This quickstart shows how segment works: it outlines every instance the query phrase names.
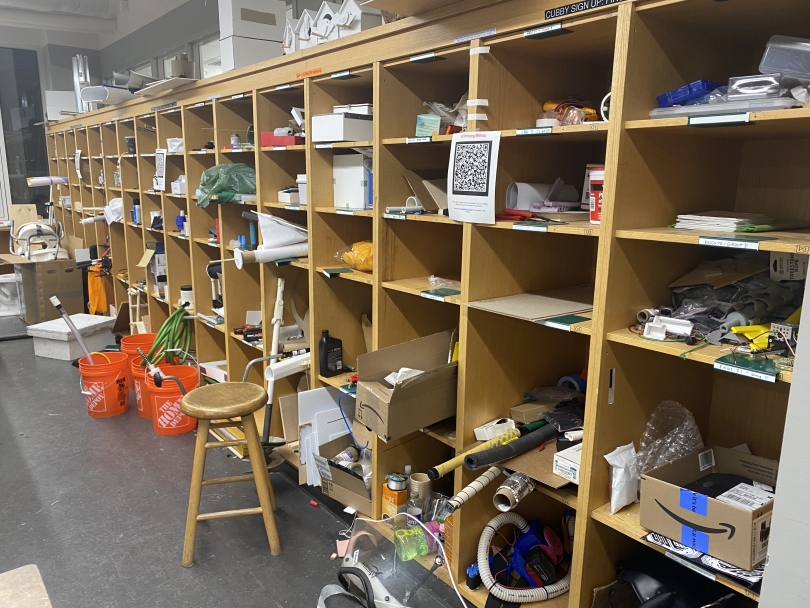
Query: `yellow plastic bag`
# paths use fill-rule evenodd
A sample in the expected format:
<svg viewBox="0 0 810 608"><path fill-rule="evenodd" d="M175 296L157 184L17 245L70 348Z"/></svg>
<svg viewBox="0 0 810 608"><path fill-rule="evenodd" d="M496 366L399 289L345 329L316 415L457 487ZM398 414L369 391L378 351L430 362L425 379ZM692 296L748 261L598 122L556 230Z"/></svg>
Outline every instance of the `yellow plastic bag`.
<svg viewBox="0 0 810 608"><path fill-rule="evenodd" d="M370 241L362 241L353 244L351 248L344 249L338 252L335 257L347 264L351 269L370 273L373 269L373 243Z"/></svg>

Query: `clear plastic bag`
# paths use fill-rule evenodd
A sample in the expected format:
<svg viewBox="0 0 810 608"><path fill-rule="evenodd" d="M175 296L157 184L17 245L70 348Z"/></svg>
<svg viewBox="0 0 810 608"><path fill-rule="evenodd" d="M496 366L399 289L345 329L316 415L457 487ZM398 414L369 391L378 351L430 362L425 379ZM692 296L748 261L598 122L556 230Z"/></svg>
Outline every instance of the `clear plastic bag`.
<svg viewBox="0 0 810 608"><path fill-rule="evenodd" d="M360 449L359 462L362 466L363 476L364 483L369 491L371 490L372 476L373 471L372 462L372 451L366 448Z"/></svg>
<svg viewBox="0 0 810 608"><path fill-rule="evenodd" d="M611 466L611 478L610 482L611 496L611 516L625 506L638 502L639 482L639 475L637 457L633 443L619 447L604 457Z"/></svg>
<svg viewBox="0 0 810 608"><path fill-rule="evenodd" d="M255 169L243 163L235 163L231 164L217 165L203 171L200 181L200 196L196 204L201 207L207 207L213 197L221 193L256 194L256 176ZM217 197L219 202L227 202L231 200L232 197Z"/></svg>
<svg viewBox="0 0 810 608"><path fill-rule="evenodd" d="M354 270L366 272L371 272L373 269L373 243L370 241L355 242L350 248L344 248L336 253L335 257L346 264Z"/></svg>
<svg viewBox="0 0 810 608"><path fill-rule="evenodd" d="M461 290L461 286L460 282L442 278L434 275L431 275L428 280L431 286L436 289L439 288L448 288L452 289Z"/></svg>
<svg viewBox="0 0 810 608"><path fill-rule="evenodd" d="M651 415L640 441L640 447L637 458L639 475L673 461L696 450L705 447L699 429L692 414L684 406L674 401L664 401L658 405Z"/></svg>

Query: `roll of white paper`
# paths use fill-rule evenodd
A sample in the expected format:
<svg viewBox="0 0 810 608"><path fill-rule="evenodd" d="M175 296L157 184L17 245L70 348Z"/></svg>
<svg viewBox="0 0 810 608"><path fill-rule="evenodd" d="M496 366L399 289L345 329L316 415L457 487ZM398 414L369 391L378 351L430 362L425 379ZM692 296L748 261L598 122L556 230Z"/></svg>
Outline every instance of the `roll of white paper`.
<svg viewBox="0 0 810 608"><path fill-rule="evenodd" d="M64 176L42 176L38 177L27 177L27 186L33 188L54 185L68 184L68 178Z"/></svg>
<svg viewBox="0 0 810 608"><path fill-rule="evenodd" d="M307 241L307 230L306 228L271 215L261 213L257 213L259 221L259 226L262 236L262 244L261 249L271 249L303 242Z"/></svg>
<svg viewBox="0 0 810 608"><path fill-rule="evenodd" d="M304 242L285 246L272 248L260 249L253 251L244 251L237 249L234 252L236 267L240 270L245 264L256 263L265 263L287 258L303 257L308 255L308 243Z"/></svg>
<svg viewBox="0 0 810 608"><path fill-rule="evenodd" d="M94 102L108 104L114 104L136 98L127 88L104 85L92 86L83 88L81 92L81 97L84 102Z"/></svg>
<svg viewBox="0 0 810 608"><path fill-rule="evenodd" d="M308 369L310 364L310 353L307 353L283 359L273 364L268 365L265 371L265 380L270 381L274 381Z"/></svg>

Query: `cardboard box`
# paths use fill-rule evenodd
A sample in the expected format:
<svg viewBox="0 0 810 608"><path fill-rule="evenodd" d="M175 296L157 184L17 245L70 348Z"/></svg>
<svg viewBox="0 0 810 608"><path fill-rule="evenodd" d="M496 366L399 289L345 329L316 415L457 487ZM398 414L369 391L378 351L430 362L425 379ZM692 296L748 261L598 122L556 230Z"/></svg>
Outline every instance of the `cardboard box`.
<svg viewBox="0 0 810 608"><path fill-rule="evenodd" d="M324 495L334 499L344 505L353 508L359 513L367 516L372 513L371 496L363 480L353 475L348 471L327 461L328 473L320 467L322 484L321 489ZM333 457L344 449L354 444L351 436L347 434L320 446L319 452L322 457L326 459Z"/></svg>
<svg viewBox="0 0 810 608"><path fill-rule="evenodd" d="M699 450L641 476L641 493L640 522L642 526L704 553L746 570L752 570L766 559L773 500L743 504L744 499L727 502L688 490L683 487L712 473L735 474L775 488L778 471L778 462L730 449L715 446Z"/></svg>
<svg viewBox="0 0 810 608"><path fill-rule="evenodd" d="M555 454L553 462L553 473L575 484L579 485L582 444L580 443Z"/></svg>
<svg viewBox="0 0 810 608"><path fill-rule="evenodd" d="M455 415L457 399L457 363L448 363L452 332L447 331L358 356L358 376L355 418L385 441L396 439ZM399 371L402 366L425 372L393 388L382 379L390 373Z"/></svg>
<svg viewBox="0 0 810 608"><path fill-rule="evenodd" d="M285 136L277 136L270 132L260 132L260 138L261 146L265 147L301 145L305 143L305 137L295 135Z"/></svg>
<svg viewBox="0 0 810 608"><path fill-rule="evenodd" d="M60 314L48 299L53 296L58 297L68 314L82 313L85 309L83 286L82 271L76 268L76 263L74 259L43 262L36 262L11 254L1 254L0 263L12 265L15 271L17 288L20 298L21 317L27 324L34 324L59 318Z"/></svg>
<svg viewBox="0 0 810 608"><path fill-rule="evenodd" d="M335 154L333 160L334 208L357 209L364 209L368 206L369 196L369 174L363 154Z"/></svg>
<svg viewBox="0 0 810 608"><path fill-rule="evenodd" d="M370 115L359 118L359 114L348 114L337 113L331 114L313 115L312 120L312 141L316 143L321 142L362 141L371 141L373 137L373 119Z"/></svg>
<svg viewBox="0 0 810 608"><path fill-rule="evenodd" d="M526 424L540 420L545 412L553 410L557 405L551 402L537 401L512 407L510 411L511 418L516 422Z"/></svg>
<svg viewBox="0 0 810 608"><path fill-rule="evenodd" d="M806 279L808 272L808 255L794 253L770 252L770 278L775 281L797 281Z"/></svg>
<svg viewBox="0 0 810 608"><path fill-rule="evenodd" d="M361 104L350 104L333 106L333 112L341 114L350 114L373 115L373 104L369 103L363 103Z"/></svg>

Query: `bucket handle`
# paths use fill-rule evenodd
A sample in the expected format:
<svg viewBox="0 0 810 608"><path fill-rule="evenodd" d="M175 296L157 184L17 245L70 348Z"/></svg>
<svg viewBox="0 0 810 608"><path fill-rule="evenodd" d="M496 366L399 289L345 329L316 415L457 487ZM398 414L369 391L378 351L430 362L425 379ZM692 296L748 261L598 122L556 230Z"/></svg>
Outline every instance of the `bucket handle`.
<svg viewBox="0 0 810 608"><path fill-rule="evenodd" d="M85 396L93 396L94 394L86 390L83 383L84 381L83 377L80 377L80 393ZM120 370L114 379L101 390L105 391L120 379L121 371L126 371L125 370Z"/></svg>

